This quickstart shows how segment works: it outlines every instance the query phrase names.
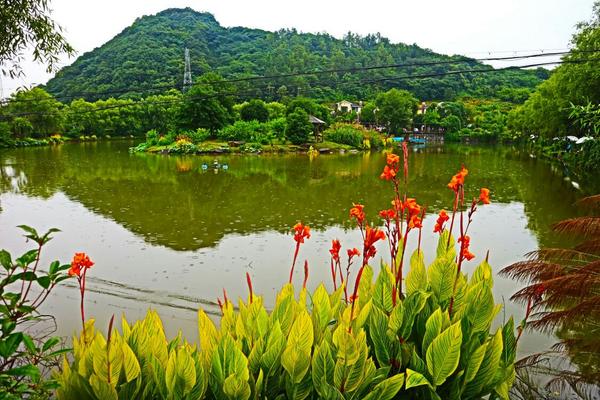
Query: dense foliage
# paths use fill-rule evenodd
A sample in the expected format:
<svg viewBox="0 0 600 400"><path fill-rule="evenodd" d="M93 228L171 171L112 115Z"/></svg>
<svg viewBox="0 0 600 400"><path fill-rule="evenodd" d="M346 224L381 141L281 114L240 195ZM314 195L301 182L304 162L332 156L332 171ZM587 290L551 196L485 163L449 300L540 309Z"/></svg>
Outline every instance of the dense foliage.
<svg viewBox="0 0 600 400"><path fill-rule="evenodd" d="M35 243L35 247L14 260L8 251L0 249L0 264L3 269L0 282L0 294L2 301L0 308L0 398L10 400L26 398L48 398L58 385L56 381L48 378L49 371L57 364L59 357L67 351L60 348L61 339L44 333L44 324L51 325L51 316L43 315L40 311L41 306L58 284L69 277L65 272L71 265L62 265L57 261L52 262L44 272L40 260L42 251L57 229L52 229L40 236L32 227L20 226L27 239Z"/></svg>
<svg viewBox="0 0 600 400"><path fill-rule="evenodd" d="M600 103L600 76L596 54L600 46L600 2L596 2L594 9L594 17L588 22L579 24L577 32L572 39L573 49L564 59L573 63L561 65L555 69L549 79L541 84L524 104L516 110L511 117L511 128L527 136L531 134L547 138L569 135L579 136L589 134L589 130L574 121L571 117L571 106L584 106L590 103L596 106Z"/></svg>
<svg viewBox="0 0 600 400"><path fill-rule="evenodd" d="M444 56L414 45L394 44L377 33L363 37L350 33L340 40L326 34L298 33L295 29L272 32L241 27L224 28L210 14L196 12L188 8L165 10L155 15L142 17L102 46L82 55L73 64L62 69L47 85L47 90L64 103L82 96L88 100L112 97L142 97L163 92L171 88L181 88L184 66L184 47L190 48L192 76L197 77L209 71L217 71L228 80L259 75L270 76L316 70L343 69L377 65L426 63L436 61L456 61L456 63L431 66L412 66L403 70L391 69L367 71L355 74L333 73L241 82L236 85L236 91L242 99L258 97L272 101L300 94L321 100L338 99L348 97L361 99L374 98L376 94L394 87L411 91L416 97L426 100L448 100L462 94L491 97L502 87L519 88L532 88L548 75L546 71L502 71L491 74L466 74L423 79L391 80L372 83L362 82L408 74L427 74L478 68L491 68L473 60L458 56Z"/></svg>

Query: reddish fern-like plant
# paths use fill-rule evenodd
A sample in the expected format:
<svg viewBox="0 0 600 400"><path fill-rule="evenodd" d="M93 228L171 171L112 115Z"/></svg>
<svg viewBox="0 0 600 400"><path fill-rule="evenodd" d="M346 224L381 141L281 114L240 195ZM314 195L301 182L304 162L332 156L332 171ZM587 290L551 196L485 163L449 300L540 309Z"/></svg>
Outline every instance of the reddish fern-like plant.
<svg viewBox="0 0 600 400"><path fill-rule="evenodd" d="M597 392L600 388L600 212L600 195L583 198L576 205L590 209L592 215L568 219L555 224L552 229L558 234L583 238L582 242L572 248L550 248L542 249L526 254L527 259L504 268L500 274L526 282L526 286L513 295L510 299L527 304L527 317L522 324L520 329L529 329L556 334L561 340L545 353L531 356L520 361L520 366L529 371L536 371L551 377L547 387L553 390L564 390L568 388L584 399L587 393Z"/></svg>

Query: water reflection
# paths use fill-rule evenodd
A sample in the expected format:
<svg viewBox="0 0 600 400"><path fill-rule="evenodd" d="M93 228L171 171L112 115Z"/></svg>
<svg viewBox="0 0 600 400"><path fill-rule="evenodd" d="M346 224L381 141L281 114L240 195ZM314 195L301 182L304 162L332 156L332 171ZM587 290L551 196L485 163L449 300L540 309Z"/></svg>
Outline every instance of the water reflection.
<svg viewBox="0 0 600 400"><path fill-rule="evenodd" d="M2 169L1 190L45 198L59 192L99 214L108 217L144 238L149 243L166 246L176 250L191 250L214 246L226 235L232 233L247 234L271 229L282 232L298 220L307 221L317 229L333 226L348 226L347 209L354 201L366 204L369 217L375 218L377 210L388 207L390 197L389 186L377 178L385 159L382 154L372 154L318 157L312 160L305 156L183 157L128 154L126 143L86 143L86 144L19 150L0 153ZM468 195L475 195L479 187L491 187L493 201L498 203L523 202L528 220L528 227L537 234L542 244L551 246L553 239L547 228L553 222L573 215L574 211L569 207L579 196L594 189L588 184L578 191L563 177L563 173L508 147L451 147L420 148L411 154L410 191L432 212L448 206L450 196L444 185L463 161L470 170ZM214 163L228 165L227 169L213 167Z"/></svg>

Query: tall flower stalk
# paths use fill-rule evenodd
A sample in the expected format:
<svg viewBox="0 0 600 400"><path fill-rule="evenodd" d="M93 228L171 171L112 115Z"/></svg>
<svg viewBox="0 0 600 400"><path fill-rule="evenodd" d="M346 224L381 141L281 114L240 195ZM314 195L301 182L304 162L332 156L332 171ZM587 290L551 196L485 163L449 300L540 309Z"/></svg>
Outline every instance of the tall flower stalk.
<svg viewBox="0 0 600 400"><path fill-rule="evenodd" d="M294 270L301 243L304 243L304 240L310 238L310 227L304 225L299 221L293 228L294 234L294 238L296 245L293 259L290 271L289 280L290 285L292 282Z"/></svg>
<svg viewBox="0 0 600 400"><path fill-rule="evenodd" d="M85 253L76 253L73 258L68 274L71 276L76 276L78 282L80 294L80 309L81 319L84 337L85 337L85 313L84 302L86 283L86 277L88 269L95 265Z"/></svg>

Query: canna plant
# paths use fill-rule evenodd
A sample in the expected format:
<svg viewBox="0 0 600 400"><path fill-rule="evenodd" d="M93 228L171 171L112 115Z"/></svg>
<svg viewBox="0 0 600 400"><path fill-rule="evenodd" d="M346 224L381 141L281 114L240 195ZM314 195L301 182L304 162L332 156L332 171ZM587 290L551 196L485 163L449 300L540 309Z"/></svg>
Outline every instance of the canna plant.
<svg viewBox="0 0 600 400"><path fill-rule="evenodd" d="M399 183L395 178L399 168L399 157L392 154L381 177L394 181L395 191L392 210L386 214L388 241L391 245L391 265L381 262L376 272L371 265L377 251L375 244L386 239L384 232L367 223L362 205L355 204L349 215L356 221L364 242L362 251L349 248L346 272L341 265L339 240L332 241L330 265L334 291L330 294L323 283L311 294L306 288L309 264L305 262L302 289L296 290L293 284L293 271L300 246L309 236L310 228L299 223L294 228L296 245L288 282L277 295L274 307L268 311L262 297L253 292L251 278L246 275L250 295L235 304L226 297L219 299L222 314L218 326L200 309L198 313L199 343L189 343L180 334L169 342L157 313L150 310L144 319L130 325L123 316L120 331L110 324L106 335L95 328L93 320L87 321L82 334L73 339L73 356L64 360L62 370L55 375L61 386L56 392L58 399L217 399L221 400L276 399L387 400L404 398L419 399L506 399L515 378L516 337L512 318L492 332L492 325L502 306L494 303L492 269L484 259L469 278L461 269L462 260L474 257L468 250L467 231L477 204L489 202L489 191L473 201L464 222L463 214L465 169L456 185L452 222L457 218L462 240L458 248L451 232L443 226L450 217L441 213L435 228L439 238L435 260L427 267L420 244L410 257L405 256L407 235L418 229L420 240L424 210L412 199L399 195ZM357 270L354 279L350 278L353 263ZM404 262L411 268L403 277Z"/></svg>

